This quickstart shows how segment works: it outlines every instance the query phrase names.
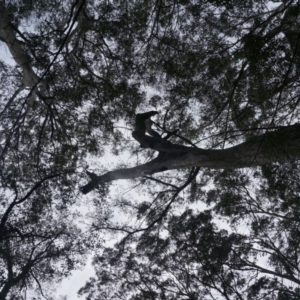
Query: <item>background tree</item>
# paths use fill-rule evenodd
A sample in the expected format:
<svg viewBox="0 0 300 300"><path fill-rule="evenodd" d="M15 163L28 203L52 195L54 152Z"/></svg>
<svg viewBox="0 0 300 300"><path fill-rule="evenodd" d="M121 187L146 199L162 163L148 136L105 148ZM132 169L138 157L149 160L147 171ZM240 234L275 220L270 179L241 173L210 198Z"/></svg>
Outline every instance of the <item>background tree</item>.
<svg viewBox="0 0 300 300"><path fill-rule="evenodd" d="M90 280L82 290L89 298L124 299L250 299L266 298L295 299L299 296L299 244L298 213L299 175L297 161L299 150L299 9L298 1L273 2L269 1L142 1L66 1L62 4L40 0L33 3L29 1L0 1L0 38L10 53L13 63L1 60L0 145L0 166L2 205L0 253L1 257L0 295L5 299L25 299L29 289L37 288L37 295L48 297L47 283L59 280L77 266L89 249L99 249L100 234L119 233L114 237L120 240L113 249L102 249L94 259L98 277ZM87 158L96 157L100 164L89 171L90 176L107 174L107 168L101 158L106 149L116 155L128 150L131 155L131 167L144 165L157 155L152 149L166 153L165 145L140 148L140 143L154 140L146 136L136 136L138 143L125 133L121 126L133 131L136 114L154 109L161 113L154 120L161 134L181 129L171 137L172 149L196 148L190 152L199 153L199 148L219 151L238 144L246 156L250 151L254 159L241 165L241 157L235 160L239 167L252 167L233 171L234 156L217 171L215 165L193 165L189 168L143 175L132 182L141 200L128 193L119 198L114 195L119 183L103 184L94 189L91 202L79 193L79 186L86 184ZM92 208L91 227L78 228L82 216L76 209L81 203ZM116 223L115 212L123 216L130 215L130 221ZM170 161L171 152L165 154L164 161Z"/></svg>

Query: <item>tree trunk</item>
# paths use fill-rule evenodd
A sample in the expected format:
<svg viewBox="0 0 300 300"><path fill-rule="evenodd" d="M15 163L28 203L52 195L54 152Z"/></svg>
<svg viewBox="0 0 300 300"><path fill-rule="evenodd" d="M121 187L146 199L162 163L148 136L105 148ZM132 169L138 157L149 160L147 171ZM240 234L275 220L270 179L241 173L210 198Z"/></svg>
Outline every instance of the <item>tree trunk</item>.
<svg viewBox="0 0 300 300"><path fill-rule="evenodd" d="M10 21L10 18L6 10L5 1L0 1L0 40L6 43L7 46L17 64L22 68L23 72L23 83L25 86L32 87L38 80L38 78L31 66L31 59L29 55L24 51L22 47L22 43L17 39L16 34L16 29Z"/></svg>
<svg viewBox="0 0 300 300"><path fill-rule="evenodd" d="M4 285L0 292L0 300L5 300L9 292L13 285L9 280L4 284Z"/></svg>
<svg viewBox="0 0 300 300"><path fill-rule="evenodd" d="M235 146L230 148L219 150L212 150L188 147L174 144L165 140L141 134L137 131L133 132L133 137L144 147L150 148L159 151L158 157L147 163L136 167L111 171L99 176L88 172L91 179L89 183L81 188L82 194L87 194L100 184L120 179L131 179L168 170L193 167L204 167L214 169L224 169L250 167L296 159L300 158L300 123L295 125L283 127L275 131L271 131Z"/></svg>

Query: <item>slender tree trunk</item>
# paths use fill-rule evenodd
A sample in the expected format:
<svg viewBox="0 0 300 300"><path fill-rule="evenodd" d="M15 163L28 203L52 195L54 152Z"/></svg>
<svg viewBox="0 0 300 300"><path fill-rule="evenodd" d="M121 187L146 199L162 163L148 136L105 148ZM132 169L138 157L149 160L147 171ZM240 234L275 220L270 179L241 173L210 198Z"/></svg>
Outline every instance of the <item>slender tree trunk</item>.
<svg viewBox="0 0 300 300"><path fill-rule="evenodd" d="M204 167L214 169L223 169L253 167L278 162L297 159L300 158L300 123L295 125L283 127L275 131L271 131L235 146L230 148L219 150L200 149L173 144L165 140L137 133L137 131L133 132L133 136L142 146L159 151L158 157L145 164L130 168L111 171L99 176L88 172L91 179L89 183L80 189L86 195L100 184L120 179L131 179L168 170L193 167Z"/></svg>
<svg viewBox="0 0 300 300"><path fill-rule="evenodd" d="M0 1L0 39L5 42L14 59L18 65L22 68L23 72L23 85L31 87L37 82L38 78L31 66L31 59L29 55L23 50L21 42L17 39L16 34L16 30L12 23L11 24L10 18L6 10L5 1Z"/></svg>
<svg viewBox="0 0 300 300"><path fill-rule="evenodd" d="M14 284L10 284L12 283L8 280L4 285L2 289L0 291L0 300L5 300L10 290L13 285Z"/></svg>

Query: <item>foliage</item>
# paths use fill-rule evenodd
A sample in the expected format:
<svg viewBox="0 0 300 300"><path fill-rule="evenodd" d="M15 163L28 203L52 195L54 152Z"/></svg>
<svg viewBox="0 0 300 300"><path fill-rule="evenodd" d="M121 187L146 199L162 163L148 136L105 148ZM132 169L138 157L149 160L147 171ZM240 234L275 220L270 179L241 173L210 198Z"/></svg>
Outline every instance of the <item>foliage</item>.
<svg viewBox="0 0 300 300"><path fill-rule="evenodd" d="M173 143L212 149L223 149L287 125L299 123L300 4L296 1L273 2L269 1L170 0L100 1L85 0L63 1L0 1L0 40L12 59L1 59L0 144L0 191L1 195L0 246L0 299L25 299L33 289L38 297L53 297L50 287L82 265L89 250L97 250L94 260L96 273L79 292L91 299L299 299L299 169L297 161L281 163L275 160L272 165L238 170L214 170L196 167L141 177L132 182L137 194L129 193L119 197L114 193L118 183L108 186L101 186L91 199L79 194L77 187L87 180L84 172L92 159L98 161L97 172L105 171L103 154L117 155L130 153L132 164L144 163L155 155L151 150L140 148L121 127L134 128L135 114L155 109L160 112L155 123L162 133L180 129L171 139ZM85 216L82 207L91 209L90 225L80 226L80 219ZM100 242L103 235L115 237L115 247L106 247ZM127 216L127 221L117 223L113 213ZM295 150L300 146L295 140Z"/></svg>

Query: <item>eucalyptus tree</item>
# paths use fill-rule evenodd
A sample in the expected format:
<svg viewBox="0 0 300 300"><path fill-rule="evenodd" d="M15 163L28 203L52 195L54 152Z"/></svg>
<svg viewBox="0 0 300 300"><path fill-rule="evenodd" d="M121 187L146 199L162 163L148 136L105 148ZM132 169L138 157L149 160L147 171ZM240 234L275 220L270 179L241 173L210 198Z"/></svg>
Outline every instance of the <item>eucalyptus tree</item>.
<svg viewBox="0 0 300 300"><path fill-rule="evenodd" d="M55 2L0 1L0 38L12 62L1 60L0 144L1 208L1 295L3 299L26 298L27 291L36 288L40 296L48 297L47 284L58 281L79 265L90 248L99 247L99 234L120 233L121 239L114 249L107 249L93 261L98 274L80 291L92 299L215 299L269 298L296 299L299 293L299 229L299 175L297 162L299 154L299 1L200 1L172 0L98 1L86 0ZM78 215L74 206L86 199L79 190L83 185L83 192L91 192L95 211L87 237L78 227ZM141 134L134 128L136 114L150 109L159 110L155 122L162 139ZM127 150L132 154L131 167L105 171L101 158L109 145L113 156ZM113 198L112 180L131 179L139 195L145 194L144 200L124 195L123 199ZM124 224L116 224L109 214L114 212L129 213L131 220ZM100 167L87 170L86 157L92 155L98 159ZM132 129L134 139L128 138L119 130L118 121ZM228 230L221 230L216 224L217 218L230 223ZM206 212L187 209L201 203L207 204ZM172 137L167 142L163 138L171 133Z"/></svg>
<svg viewBox="0 0 300 300"><path fill-rule="evenodd" d="M114 129L114 123L120 119L128 120L142 100L143 93L139 91L139 84L129 71L125 61L121 60L121 52L126 50L129 46L114 44L115 50L108 48L110 36L120 34L110 25L115 23L115 28L119 27L112 4L101 2L87 2L83 0L58 2L38 1L0 1L0 36L3 56L1 60L0 143L1 211L0 258L1 256L0 299L26 299L31 291L35 289L38 295L47 297L56 282L68 275L73 269L82 265L88 249L84 234L78 226L78 212L74 206L77 200L77 184L81 175L78 168L84 166L83 158L88 154L101 154L108 143L116 144L116 152L123 137Z"/></svg>
<svg viewBox="0 0 300 300"><path fill-rule="evenodd" d="M299 149L299 86L299 18L300 8L298 2L238 1L153 1L151 6L141 6L137 16L146 16L149 27L144 56L149 75L147 83L163 90L149 101L154 106L161 102L163 114L156 122L157 127L167 134L179 128L170 142L133 131L133 138L143 147L138 151L146 154L146 161L134 167L117 169L101 174L88 172L90 179L88 184L82 187L84 194L96 189L101 192L107 183L120 179L135 179L135 185L140 184L140 192L153 196L140 203L127 197L115 205L131 214L136 213L137 223L116 224L104 218L94 221L94 230L120 231L124 237L112 248L107 249L93 261L98 273L80 291L81 296L86 294L88 299L211 299L299 299L299 204L299 173L298 169ZM201 201L208 205L205 213L183 208ZM228 230L219 229L217 219L230 223Z"/></svg>

